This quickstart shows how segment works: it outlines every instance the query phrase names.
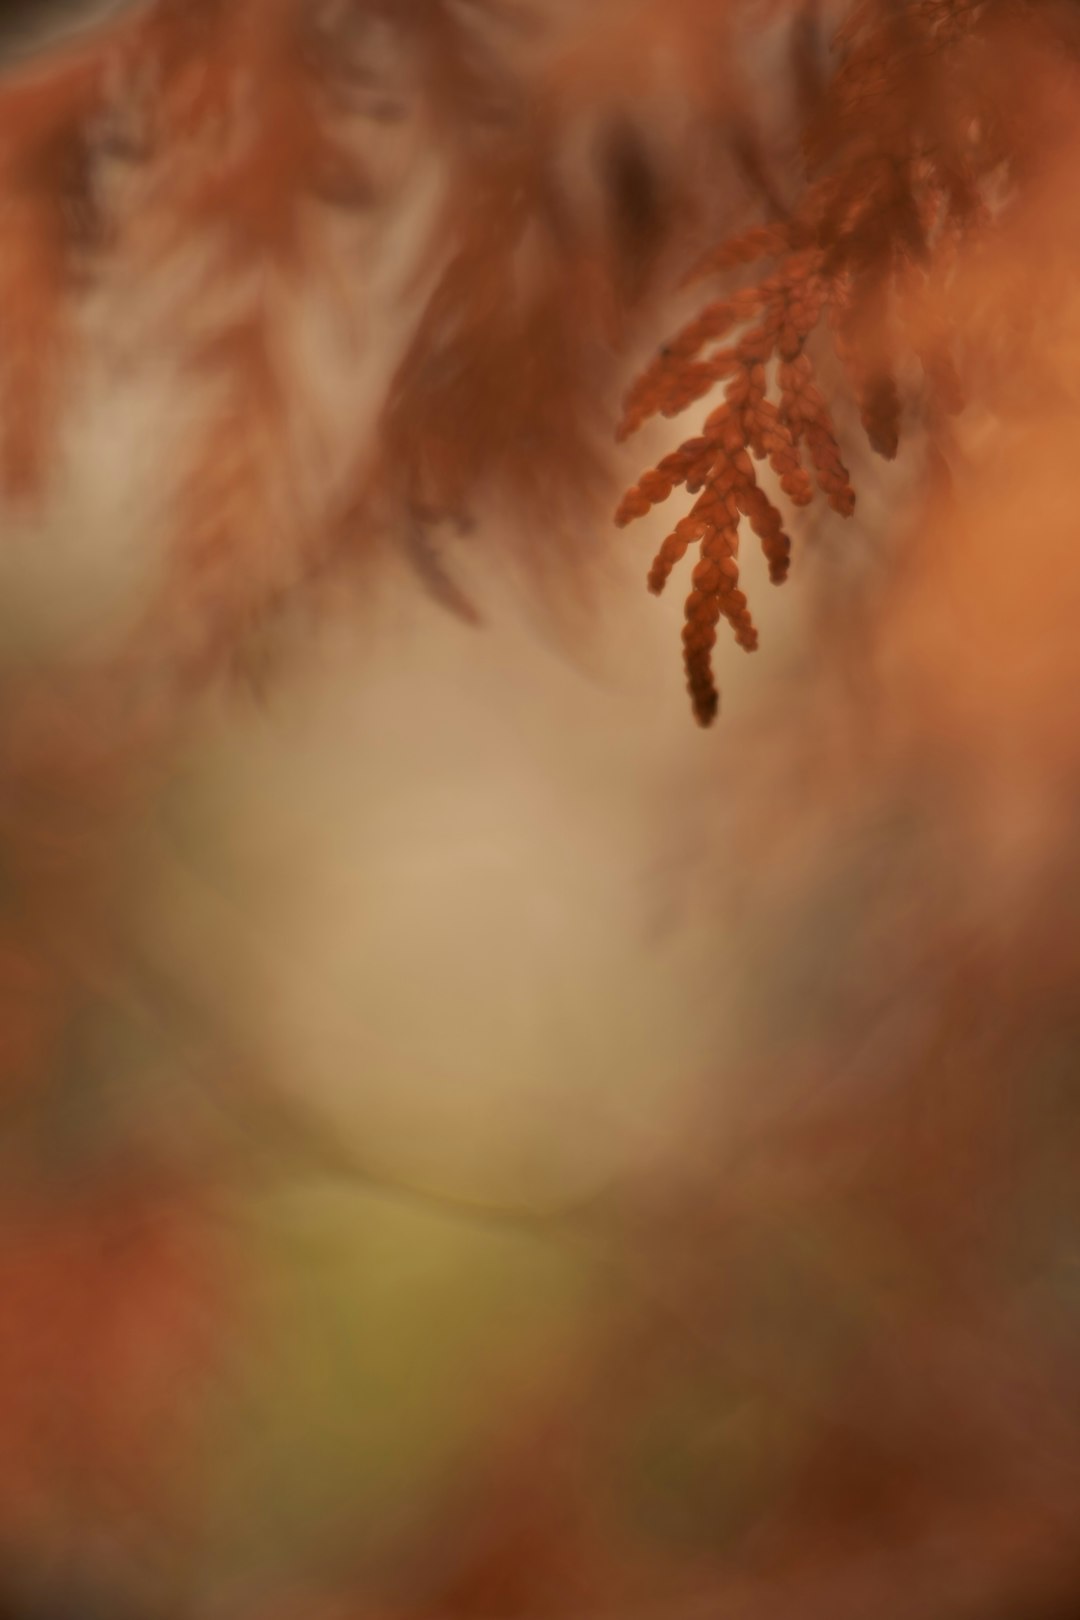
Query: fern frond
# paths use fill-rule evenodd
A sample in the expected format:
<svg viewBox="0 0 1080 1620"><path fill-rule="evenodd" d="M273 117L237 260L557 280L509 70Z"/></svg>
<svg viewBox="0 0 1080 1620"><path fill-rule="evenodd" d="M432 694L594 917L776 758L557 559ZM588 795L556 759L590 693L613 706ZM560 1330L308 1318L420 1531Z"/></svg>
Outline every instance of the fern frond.
<svg viewBox="0 0 1080 1620"><path fill-rule="evenodd" d="M755 485L749 456L770 461L786 495L798 505L810 498L803 456L835 512L850 517L856 501L825 395L815 381L810 345L823 327L850 383L871 448L888 459L897 453L903 404L898 376L909 352L921 363L930 410L939 413L960 410L964 394L946 331L913 333L907 307L928 270L991 220L982 185L1007 156L1019 157L1019 109L1002 89L1000 18L1009 8L935 0L894 7L867 0L852 11L833 43L842 56L815 104L804 134L806 181L802 198L786 219L732 237L699 259L684 284L765 261L773 266L760 280L707 304L658 354L627 392L616 437L623 439L654 415L676 415L726 380L724 408L708 417L703 432L633 488L617 509L616 522L623 525L682 483L691 494L707 484L742 504L767 549L773 581L785 578L789 546L780 515ZM696 717L708 725L716 711L716 689L704 675L698 634L687 664ZM691 531L677 526L649 575L655 590ZM697 589L688 600L688 625L700 614ZM733 343L708 351L708 343L742 331ZM973 61L994 65L994 75L975 76Z"/></svg>

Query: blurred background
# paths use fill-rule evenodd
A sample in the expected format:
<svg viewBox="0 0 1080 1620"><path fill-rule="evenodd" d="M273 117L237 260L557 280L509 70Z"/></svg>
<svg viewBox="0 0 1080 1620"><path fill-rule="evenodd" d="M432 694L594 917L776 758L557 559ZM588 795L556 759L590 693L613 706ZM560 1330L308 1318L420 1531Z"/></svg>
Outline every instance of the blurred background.
<svg viewBox="0 0 1080 1620"><path fill-rule="evenodd" d="M744 570L763 650L717 649L723 716L711 734L690 724L678 659L680 589L656 602L642 588L664 515L613 537L606 512L644 464L693 430L688 417L621 451L550 553L585 559L550 589L531 572L529 511L496 503L418 552L408 519L383 519L367 563L244 636L231 678L202 684L145 765L117 772L94 678L163 578L186 438L207 413L164 349L107 341L120 306L105 303L41 503L3 516L4 908L0 952L0 1600L14 1620L75 1616L386 1617L875 1616L1063 1620L1080 1602L1077 987L1075 455L1076 231L1071 144L986 254L964 263L935 312L985 364L983 388L949 439L950 485L928 479L928 435L916 422L891 466L859 453L855 410L835 405L860 497L854 522L814 511L793 530L797 565L781 593L749 555ZM360 361L315 334L293 360L316 394L374 421L421 303L397 214L376 235ZM775 63L787 24L772 13L747 67L768 90L760 120L784 174L792 87ZM48 51L87 8L5 5L4 49ZM394 171L402 218L426 217L429 154L405 120ZM661 294L637 336L645 356L685 306ZM736 164L719 223L740 224L754 188ZM153 669L137 663L106 695L135 703ZM658 149L683 127L657 90ZM180 322L187 283L177 280L162 305ZM604 54L599 24L578 47Z"/></svg>

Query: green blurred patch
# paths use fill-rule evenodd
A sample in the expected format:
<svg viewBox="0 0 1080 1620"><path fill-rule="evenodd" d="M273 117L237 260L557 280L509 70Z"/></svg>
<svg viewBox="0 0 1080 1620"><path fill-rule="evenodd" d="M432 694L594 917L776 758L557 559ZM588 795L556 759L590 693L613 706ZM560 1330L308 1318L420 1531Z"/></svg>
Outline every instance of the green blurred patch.
<svg viewBox="0 0 1080 1620"><path fill-rule="evenodd" d="M277 1565L376 1554L432 1497L455 1460L489 1438L503 1403L513 1403L531 1371L570 1350L584 1320L588 1263L560 1240L430 1211L366 1191L310 1183L304 1190L265 1196L250 1208L252 1255L259 1274L258 1338L215 1420L215 1499L208 1507L220 1558L259 1578L271 1577Z"/></svg>

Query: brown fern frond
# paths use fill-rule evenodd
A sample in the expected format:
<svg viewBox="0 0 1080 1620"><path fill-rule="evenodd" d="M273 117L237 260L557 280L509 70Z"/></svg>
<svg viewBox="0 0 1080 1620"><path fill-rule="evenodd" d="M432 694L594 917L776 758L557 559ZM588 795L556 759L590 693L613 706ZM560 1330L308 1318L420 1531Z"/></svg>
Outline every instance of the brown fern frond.
<svg viewBox="0 0 1080 1620"><path fill-rule="evenodd" d="M783 252L790 240L790 227L786 224L753 227L704 254L684 276L683 285L688 286L711 275L727 272L733 269L754 264Z"/></svg>
<svg viewBox="0 0 1080 1620"><path fill-rule="evenodd" d="M694 571L683 640L687 679L696 718L707 725L716 713L718 698L711 674L710 656L718 617L727 617L743 649L756 649L757 637L743 593L738 590L738 523L744 515L759 538L774 581L779 582L787 573L790 545L780 513L757 483L752 456L768 461L786 494L798 505L810 500L810 483L799 463L793 435L775 407L765 399L762 367L744 355L736 358L737 376L727 390L728 401L708 417L704 434L669 454L623 498L615 517L621 527L663 500L680 484L692 493L702 490L690 512L664 541L649 573L649 588L658 595L673 568L693 542L700 546L702 561Z"/></svg>
<svg viewBox="0 0 1080 1620"><path fill-rule="evenodd" d="M224 248L228 267L260 262L279 271L297 267L310 245L310 215L318 205L359 207L370 201L370 183L354 147L342 136L342 87L348 76L347 46L318 10L298 7L293 0L235 0L230 4L175 5L175 0L159 0L146 11L141 32L129 58L122 112L140 131L128 155L142 161L144 176L133 210L147 268L200 235L212 234Z"/></svg>
<svg viewBox="0 0 1080 1620"><path fill-rule="evenodd" d="M710 391L717 381L730 374L737 364L731 351L722 351L701 362L695 359L705 344L726 336L735 326L755 313L761 304L761 294L756 288L709 304L662 348L658 356L644 371L627 394L616 436L621 441L628 437L652 415L674 416Z"/></svg>
<svg viewBox="0 0 1080 1620"><path fill-rule="evenodd" d="M705 484L707 492L692 509L692 518L706 518L710 501L718 497L727 503L723 533L745 516L761 541L774 583L786 577L791 547L781 515L757 483L752 457L769 464L784 493L798 506L811 499L810 481L799 459L799 441L807 444L821 485L841 511L853 500L824 399L810 384L811 369L802 352L806 337L818 320L824 301L819 256L805 250L787 256L777 273L727 303L710 306L703 321L690 324L631 392L620 434L629 431L657 409L702 394L700 367L690 358L715 327L725 329L756 314L759 319L733 346L710 358L716 374L733 376L725 390L726 403L709 415L702 434L665 459L622 500L615 521L622 526L683 483L691 492ZM696 585L687 606L690 637L685 642L687 673L697 719L707 725L715 715L718 700L708 671L710 643L698 626L700 586ZM781 407L766 399L766 364L781 356ZM737 640L750 651L757 643L743 603L738 607ZM665 579L675 558L670 536L662 568L654 564L649 586L655 590ZM720 576L707 570L707 591L727 593L731 576L725 569ZM690 531L677 527L679 544L689 544ZM732 562L735 549L727 540L725 561Z"/></svg>
<svg viewBox="0 0 1080 1620"><path fill-rule="evenodd" d="M602 0L567 27L536 7L532 58L485 49L475 12L507 20L499 0L472 9L425 0L419 57L439 130L455 131L447 146L450 198L437 234L432 291L416 335L399 370L384 419L385 458L399 483L419 491L423 506L457 515L478 489L508 496L518 517L543 524L545 541L557 530L561 507L577 513L606 470L606 453L593 428L606 412L620 343L655 282L657 268L681 224L698 208L685 156L664 125L671 117L668 76L677 71L694 117L716 122L716 98L736 99L727 41L731 19L704 0L627 7L621 0ZM642 388L641 408L674 414L730 372L725 356L708 353L655 403ZM729 317L719 305L678 341L699 349L721 338ZM567 129L582 143L568 163Z"/></svg>
<svg viewBox="0 0 1080 1620"><path fill-rule="evenodd" d="M4 489L11 495L31 493L39 486L74 350L81 294L94 276L138 281L202 238L216 238L233 268L294 265L307 242L305 206L365 201L365 180L329 112L329 52L312 13L288 0L224 5L157 0L91 35L86 45L0 86L0 369L5 397L0 448Z"/></svg>
<svg viewBox="0 0 1080 1620"><path fill-rule="evenodd" d="M40 485L74 343L71 306L88 251L97 243L98 222L92 175L91 127L103 102L112 42L108 37L42 73L0 89L0 374L6 405L0 427L0 482L9 497L32 496Z"/></svg>
<svg viewBox="0 0 1080 1620"><path fill-rule="evenodd" d="M194 664L237 641L243 632L245 616L259 604L280 563L280 507L288 492L275 487L274 463L285 441L284 399L265 324L257 310L227 328L207 346L201 362L212 388L216 384L220 400L197 444L185 493L181 498L181 517L166 590L186 627L197 636Z"/></svg>
<svg viewBox="0 0 1080 1620"><path fill-rule="evenodd" d="M661 498L693 467L697 483L727 478L732 454L769 460L789 498L802 505L810 496L803 455L836 513L849 517L856 501L825 395L815 384L810 342L824 327L851 386L870 446L887 459L897 454L903 409L901 379L909 352L921 362L929 408L939 413L959 410L964 394L946 331L921 328L917 344L905 308L930 264L947 260L957 241L988 225L989 211L980 188L1016 146L1010 135L1019 122L1016 98L1003 93L999 62L1004 47L996 32L1001 8L939 0L893 7L867 0L850 14L833 41L841 60L809 106L803 144L807 180L802 198L786 219L741 233L699 258L683 284L766 261L773 266L761 279L710 303L663 348L628 390L616 436L623 439L652 415L676 415L726 378L726 406L707 420L703 435L632 488L616 512L620 526ZM771 577L779 581L786 574L788 545L778 518L762 516ZM695 652L695 713L706 724L716 708L699 674L700 650ZM742 330L733 344L700 356L707 343ZM780 394L778 407L765 398L773 375ZM976 75L974 62L995 65L994 75ZM683 551L691 542L691 529L676 528ZM759 498L746 484L746 501L763 514ZM673 562L677 548L670 536L664 557Z"/></svg>
<svg viewBox="0 0 1080 1620"><path fill-rule="evenodd" d="M486 157L454 187L446 231L451 248L391 391L382 427L388 463L428 510L460 517L479 486L510 494L520 508L547 516L588 484L601 463L592 428L611 354L612 286L562 211L546 152L538 157L530 139L506 153Z"/></svg>

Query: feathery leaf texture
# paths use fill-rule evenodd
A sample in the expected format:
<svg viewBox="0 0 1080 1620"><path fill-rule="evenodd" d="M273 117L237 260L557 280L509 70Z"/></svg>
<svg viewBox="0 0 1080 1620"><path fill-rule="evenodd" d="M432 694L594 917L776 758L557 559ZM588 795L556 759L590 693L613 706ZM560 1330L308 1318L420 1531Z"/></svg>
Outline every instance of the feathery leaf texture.
<svg viewBox="0 0 1080 1620"><path fill-rule="evenodd" d="M10 499L31 499L46 483L94 297L112 298L110 343L171 346L188 378L215 394L204 432L190 446L169 569L140 641L152 666L191 673L228 666L249 629L385 511L411 536L419 514L463 523L489 489L541 527L557 505L573 507L604 467L595 432L630 314L686 214L684 163L640 142L627 110L646 78L606 104L607 220L568 175L566 128L587 104L575 50L525 53L505 43L528 19L508 0L147 0L0 86L0 382L0 490ZM725 396L700 431L635 484L617 510L622 525L684 485L696 502L661 547L649 580L656 591L692 544L701 551L684 634L688 680L697 717L707 724L718 707L710 659L721 617L747 649L757 640L737 575L743 517L761 540L774 581L785 577L791 547L784 517L754 467L766 462L790 503L806 504L814 486L845 516L855 504L815 345L828 332L874 450L891 457L898 447L908 358L920 361L930 413L959 409L962 389L946 335L908 318L923 285L965 238L993 223L988 198L1032 163L1038 130L1008 72L1009 29L1044 11L1015 0L861 0L837 35L838 64L823 82L802 63L805 191L788 212L743 118L749 102L725 65L707 91L708 72L688 59L694 39L717 41L725 27L700 0L624 13L610 0L619 64L633 64L649 31L666 25L700 113L710 93L735 107L725 132L780 217L727 242L700 262L694 276L731 275L764 262L767 274L708 303L647 369L626 397L622 437L656 414L677 415L721 385ZM364 320L364 249L397 182L380 170L375 133L404 126L437 158L443 190L411 272L420 316L403 334L379 420L338 420L288 355L289 312L340 304L345 320ZM313 491L298 446L331 441L348 470ZM145 332L134 312L173 276L177 301ZM357 231L343 250L342 215Z"/></svg>
<svg viewBox="0 0 1080 1620"><path fill-rule="evenodd" d="M104 304L107 343L132 355L169 352L188 381L215 394L202 435L177 453L189 461L167 576L139 644L157 670L174 660L182 678L232 662L238 640L326 562L385 520L411 536L417 513L462 523L489 486L542 525L557 503L567 517L602 467L605 397L627 308L643 298L682 183L661 184L633 131L615 121L604 145L608 214L578 194L566 162L564 76L580 70L551 51L520 49L529 25L512 0L144 0L41 61L22 65L0 83L0 349L0 495L30 501L46 488L81 360L96 358L94 311ZM393 237L403 164L422 193L435 169L440 189L400 285L415 301L403 314L382 410L327 403L288 347L298 311L334 310L354 332L370 320L366 290L385 236ZM340 477L312 478L300 447L328 443ZM691 34L680 13L682 50Z"/></svg>
<svg viewBox="0 0 1080 1620"><path fill-rule="evenodd" d="M805 189L797 206L775 223L751 228L700 259L688 282L770 261L774 267L762 279L709 303L664 346L627 393L617 437L626 438L654 415L675 417L724 383L724 403L709 414L700 433L666 456L622 497L614 519L620 527L641 516L680 486L697 499L661 545L648 579L656 593L691 544L700 548L683 634L688 689L697 721L708 726L719 706L710 660L719 618L727 618L740 645L751 651L758 642L738 580L738 536L743 516L761 540L774 583L787 577L790 547L782 513L758 482L754 462L767 463L793 506L812 500L812 479L837 514L851 516L856 499L824 391L815 379L814 339L824 327L856 400L872 450L889 460L897 454L903 410L901 375L909 354L921 364L926 417L960 411L964 394L945 332L910 331L910 312L930 274L939 273L958 244L993 226L986 183L1003 164L1022 161L1018 91L1004 84L1000 59L1009 36L1007 7L936 1L890 8L868 0L854 10L832 43L843 54L804 130Z"/></svg>

